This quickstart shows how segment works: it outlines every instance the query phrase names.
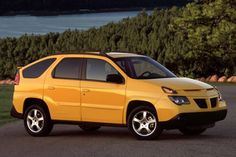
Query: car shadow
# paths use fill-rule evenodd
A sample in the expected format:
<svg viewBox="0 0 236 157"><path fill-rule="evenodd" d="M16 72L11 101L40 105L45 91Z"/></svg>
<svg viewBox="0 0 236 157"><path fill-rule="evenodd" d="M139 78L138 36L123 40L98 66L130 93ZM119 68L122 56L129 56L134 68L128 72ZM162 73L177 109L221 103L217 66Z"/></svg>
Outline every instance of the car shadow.
<svg viewBox="0 0 236 157"><path fill-rule="evenodd" d="M206 140L213 139L218 137L220 136L214 135L204 134L204 133L200 135L193 136L189 135L184 135L181 133L175 132L177 133L171 133L165 132L157 139L160 140Z"/></svg>
<svg viewBox="0 0 236 157"><path fill-rule="evenodd" d="M71 137L88 138L109 138L125 140L130 139L134 139L134 138L128 130L127 128L117 128L119 129L113 128L101 128L101 129L97 131L93 131L89 132L83 131L79 129L77 130L55 130L48 136L53 138L58 137L65 137L69 138ZM214 134L214 135L211 134L206 132L201 135L195 136L190 136L184 135L177 131L164 131L157 140L207 140L211 139L228 138L228 137L223 136Z"/></svg>

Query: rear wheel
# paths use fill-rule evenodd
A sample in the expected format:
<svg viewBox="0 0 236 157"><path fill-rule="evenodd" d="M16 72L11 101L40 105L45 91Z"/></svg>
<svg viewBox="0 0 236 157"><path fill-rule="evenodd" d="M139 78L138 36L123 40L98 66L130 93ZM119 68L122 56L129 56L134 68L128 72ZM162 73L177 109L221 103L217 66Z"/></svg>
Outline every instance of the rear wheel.
<svg viewBox="0 0 236 157"><path fill-rule="evenodd" d="M101 126L95 124L91 124L81 123L83 124L79 124L79 127L84 131L95 131L101 128Z"/></svg>
<svg viewBox="0 0 236 157"><path fill-rule="evenodd" d="M41 107L37 105L33 105L29 107L28 107L25 112L24 117L24 125L26 130L30 135L35 136L44 136L48 135L51 131L53 127L53 125L50 118L49 113L46 111Z"/></svg>
<svg viewBox="0 0 236 157"><path fill-rule="evenodd" d="M128 118L128 127L132 134L138 138L136 139L145 140L151 140L156 138L162 133L162 129L160 126L156 113L152 108L144 106L142 106L134 109L130 114Z"/></svg>
<svg viewBox="0 0 236 157"><path fill-rule="evenodd" d="M203 133L205 130L206 132L206 128L193 128L195 129L191 128L183 128L179 129L180 132L185 135L191 135L189 136L199 135Z"/></svg>

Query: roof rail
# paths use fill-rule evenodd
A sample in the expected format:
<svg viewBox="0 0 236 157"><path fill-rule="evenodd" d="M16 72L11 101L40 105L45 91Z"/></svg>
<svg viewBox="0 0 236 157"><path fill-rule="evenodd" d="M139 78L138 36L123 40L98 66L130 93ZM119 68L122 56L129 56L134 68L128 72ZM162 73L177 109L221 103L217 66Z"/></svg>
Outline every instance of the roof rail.
<svg viewBox="0 0 236 157"><path fill-rule="evenodd" d="M93 51L89 52L91 51L81 52L77 50L68 50L66 51L56 51L55 55L56 54L75 54L73 53L78 54L94 54L98 55L109 56L105 53L107 53L107 51L99 51L95 52L97 51Z"/></svg>
<svg viewBox="0 0 236 157"><path fill-rule="evenodd" d="M90 51L85 52L81 52L77 50L71 50L67 51L57 51L53 54L50 55L59 55L74 54L79 54L94 55L98 55L106 57L111 59L113 58L106 53L110 51L103 51L91 52L93 51L89 52Z"/></svg>

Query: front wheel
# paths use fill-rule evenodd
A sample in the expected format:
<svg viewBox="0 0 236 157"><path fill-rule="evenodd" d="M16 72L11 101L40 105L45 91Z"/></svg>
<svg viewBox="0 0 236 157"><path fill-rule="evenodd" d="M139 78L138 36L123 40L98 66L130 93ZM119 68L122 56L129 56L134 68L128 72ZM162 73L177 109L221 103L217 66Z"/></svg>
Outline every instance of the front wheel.
<svg viewBox="0 0 236 157"><path fill-rule="evenodd" d="M50 118L49 113L47 112L41 107L37 105L33 105L29 107L28 107L25 112L24 117L24 125L26 130L30 135L35 136L44 136L48 135L51 131L53 127L53 125Z"/></svg>
<svg viewBox="0 0 236 157"><path fill-rule="evenodd" d="M136 139L145 140L151 140L156 138L162 133L162 129L160 126L156 113L152 108L144 106L142 106L134 109L130 114L128 118L128 127L132 134L138 138Z"/></svg>
<svg viewBox="0 0 236 157"><path fill-rule="evenodd" d="M206 128L193 128L195 129L189 128L182 128L178 130L182 133L182 134L191 136L198 135L202 134L205 130L206 132Z"/></svg>

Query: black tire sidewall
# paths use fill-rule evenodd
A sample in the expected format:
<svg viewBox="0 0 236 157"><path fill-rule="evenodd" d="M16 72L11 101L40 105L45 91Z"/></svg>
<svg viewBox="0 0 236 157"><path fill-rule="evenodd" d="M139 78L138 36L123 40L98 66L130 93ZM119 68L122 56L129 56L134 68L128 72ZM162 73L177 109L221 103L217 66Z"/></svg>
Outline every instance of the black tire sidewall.
<svg viewBox="0 0 236 157"><path fill-rule="evenodd" d="M53 125L51 121L51 119L49 115L50 114L46 112L48 111L45 111L41 106L35 105L31 105L33 106L28 107L25 112L24 115L24 125L27 132L32 136L44 136L48 135L51 131L53 127ZM43 115L44 119L44 123L43 128L40 132L36 133L32 132L28 127L27 122L27 117L28 113L33 109L38 109Z"/></svg>
<svg viewBox="0 0 236 157"><path fill-rule="evenodd" d="M128 128L130 131L137 139L142 140L152 140L158 138L158 137L162 132L163 129L162 129L158 120L158 117L156 113L155 109L154 109L150 107L145 106L142 106L138 107L131 111L130 115L129 113L127 124L128 124ZM156 126L157 125L155 130L151 135L147 136L141 136L137 134L134 130L132 126L132 120L135 114L141 111L147 111L151 112L155 117L157 122Z"/></svg>

